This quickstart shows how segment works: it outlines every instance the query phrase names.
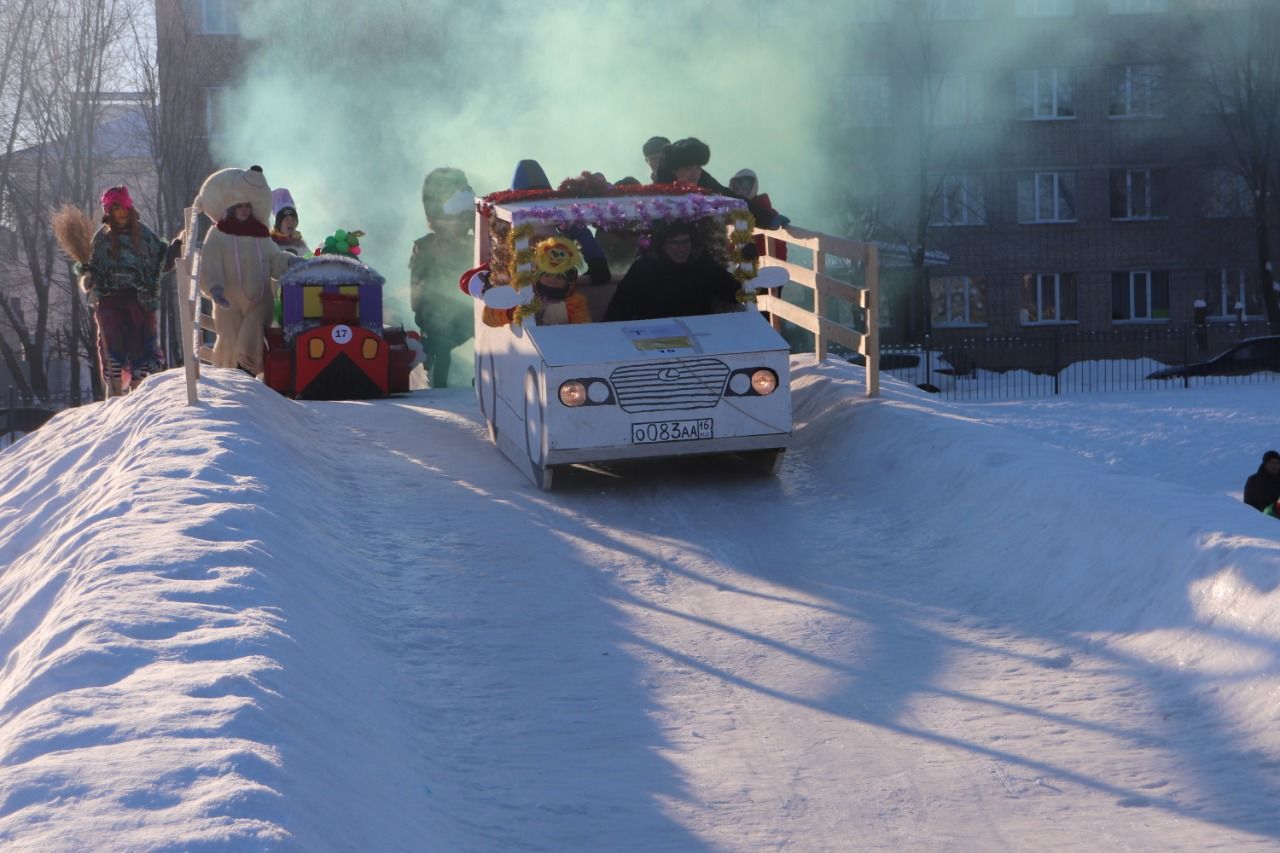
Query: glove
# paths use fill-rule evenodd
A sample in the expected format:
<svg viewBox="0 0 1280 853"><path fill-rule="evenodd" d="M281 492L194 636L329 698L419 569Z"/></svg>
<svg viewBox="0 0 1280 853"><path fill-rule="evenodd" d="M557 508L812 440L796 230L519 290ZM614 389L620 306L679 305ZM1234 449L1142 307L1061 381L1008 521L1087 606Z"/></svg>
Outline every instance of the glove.
<svg viewBox="0 0 1280 853"><path fill-rule="evenodd" d="M210 298L217 304L223 307L230 307L229 301L225 298L223 285L217 284L210 289Z"/></svg>
<svg viewBox="0 0 1280 853"><path fill-rule="evenodd" d="M740 252L742 260L749 261L755 260L759 255L758 249L754 241L750 241L742 245Z"/></svg>
<svg viewBox="0 0 1280 853"><path fill-rule="evenodd" d="M781 214L777 214L771 221L767 227L771 230L775 229L784 228L792 221L787 217Z"/></svg>

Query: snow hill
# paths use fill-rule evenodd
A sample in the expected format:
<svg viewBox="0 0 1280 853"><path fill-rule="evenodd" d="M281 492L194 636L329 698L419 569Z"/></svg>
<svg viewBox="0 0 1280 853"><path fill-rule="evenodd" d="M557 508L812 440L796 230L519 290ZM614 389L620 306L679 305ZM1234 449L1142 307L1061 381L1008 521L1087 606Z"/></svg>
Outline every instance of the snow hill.
<svg viewBox="0 0 1280 853"><path fill-rule="evenodd" d="M541 494L487 442L470 392L444 389L375 402L304 403L287 400L236 372L206 369L200 405L187 408L181 372L152 376L135 395L65 412L0 455L0 841L13 850L678 850L1275 849L1280 846L1280 666L1280 523L1239 503L1242 482L1280 437L1280 399L1273 386L1230 386L994 404L950 404L891 380L880 399L866 399L860 367L794 360L795 442L777 478L754 478L717 459L572 473Z"/></svg>

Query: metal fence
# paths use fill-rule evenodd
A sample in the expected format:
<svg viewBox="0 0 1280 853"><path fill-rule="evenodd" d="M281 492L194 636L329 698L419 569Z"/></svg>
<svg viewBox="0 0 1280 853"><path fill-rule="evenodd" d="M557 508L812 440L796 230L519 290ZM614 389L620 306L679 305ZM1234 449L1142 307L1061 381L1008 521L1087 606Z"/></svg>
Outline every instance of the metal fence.
<svg viewBox="0 0 1280 853"><path fill-rule="evenodd" d="M955 400L1023 399L1082 393L1165 389L1215 384L1270 383L1280 381L1280 374L1264 368L1244 375L1218 375L1152 379L1148 375L1161 368L1204 361L1230 347L1248 335L1239 326L1133 327L1096 332L1060 329L1020 337L962 338L949 335L928 337L923 345L880 347L881 372Z"/></svg>

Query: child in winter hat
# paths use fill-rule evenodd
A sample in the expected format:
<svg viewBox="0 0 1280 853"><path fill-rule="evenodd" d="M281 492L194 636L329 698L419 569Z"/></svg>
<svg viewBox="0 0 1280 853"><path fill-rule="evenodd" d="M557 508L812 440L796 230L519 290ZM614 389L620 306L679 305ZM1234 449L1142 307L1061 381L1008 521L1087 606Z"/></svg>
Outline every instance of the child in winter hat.
<svg viewBox="0 0 1280 853"><path fill-rule="evenodd" d="M287 188L276 188L271 193L272 202L273 226L271 230L271 237L284 251L300 256L308 255L309 251L305 240L297 228L299 218L293 197Z"/></svg>

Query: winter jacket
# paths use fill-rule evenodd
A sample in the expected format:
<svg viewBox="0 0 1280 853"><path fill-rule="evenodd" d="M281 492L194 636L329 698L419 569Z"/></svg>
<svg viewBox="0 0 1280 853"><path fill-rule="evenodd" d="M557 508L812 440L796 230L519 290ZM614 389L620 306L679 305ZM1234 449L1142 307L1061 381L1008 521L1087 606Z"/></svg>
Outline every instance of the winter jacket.
<svg viewBox="0 0 1280 853"><path fill-rule="evenodd" d="M416 323L423 335L423 347L429 353L448 352L471 338L474 332L474 299L458 290L458 276L472 266L473 247L471 236L454 237L447 234L432 232L415 241L409 263L410 275L410 299Z"/></svg>
<svg viewBox="0 0 1280 853"><path fill-rule="evenodd" d="M117 239L118 249L114 258L112 251L112 229L107 225L95 232L91 245L91 259L87 267L80 268L89 275L88 283L90 291L99 298L129 289L135 290L139 304L147 310L157 310L159 303L160 278L168 247L146 226L138 223L141 239L136 251L129 231L120 232Z"/></svg>
<svg viewBox="0 0 1280 853"><path fill-rule="evenodd" d="M1258 510L1263 511L1280 499L1280 475L1273 476L1267 472L1263 463L1256 472L1247 479L1244 489L1243 501Z"/></svg>
<svg viewBox="0 0 1280 853"><path fill-rule="evenodd" d="M741 286L735 277L704 252L699 250L685 264L676 264L664 256L650 251L636 260L621 281L605 313L604 321L647 319L708 314L716 311L716 300L734 302Z"/></svg>
<svg viewBox="0 0 1280 853"><path fill-rule="evenodd" d="M289 257L271 238L229 234L214 226L206 235L202 250L199 271L199 286L203 295L210 296L213 287L222 284L224 298L243 313L263 302L272 303L274 296L273 282L289 268Z"/></svg>

